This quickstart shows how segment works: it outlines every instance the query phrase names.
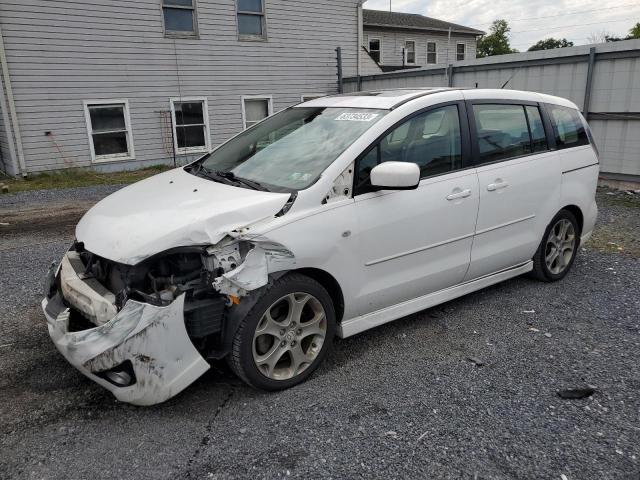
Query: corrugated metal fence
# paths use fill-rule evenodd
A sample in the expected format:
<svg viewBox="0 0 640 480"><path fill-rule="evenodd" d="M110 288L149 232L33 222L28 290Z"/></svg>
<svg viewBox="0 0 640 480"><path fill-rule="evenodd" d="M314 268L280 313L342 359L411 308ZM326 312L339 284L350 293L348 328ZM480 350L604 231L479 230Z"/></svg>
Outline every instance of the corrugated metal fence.
<svg viewBox="0 0 640 480"><path fill-rule="evenodd" d="M540 92L567 98L576 103L586 115L591 125L602 157L601 171L609 177L615 179L640 181L640 39L620 42L507 55L456 63L444 68L435 67L361 77L343 78L343 92L396 88L431 87L443 86L475 88L500 88L507 84L505 88Z"/></svg>

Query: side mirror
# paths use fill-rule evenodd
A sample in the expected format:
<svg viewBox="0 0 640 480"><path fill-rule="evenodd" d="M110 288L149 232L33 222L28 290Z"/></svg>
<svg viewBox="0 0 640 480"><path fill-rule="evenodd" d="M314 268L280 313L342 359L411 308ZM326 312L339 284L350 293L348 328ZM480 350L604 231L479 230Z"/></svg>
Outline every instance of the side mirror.
<svg viewBox="0 0 640 480"><path fill-rule="evenodd" d="M417 189L420 181L420 168L416 163L388 161L380 164L373 168L370 174L370 178L372 186L390 190L408 190Z"/></svg>

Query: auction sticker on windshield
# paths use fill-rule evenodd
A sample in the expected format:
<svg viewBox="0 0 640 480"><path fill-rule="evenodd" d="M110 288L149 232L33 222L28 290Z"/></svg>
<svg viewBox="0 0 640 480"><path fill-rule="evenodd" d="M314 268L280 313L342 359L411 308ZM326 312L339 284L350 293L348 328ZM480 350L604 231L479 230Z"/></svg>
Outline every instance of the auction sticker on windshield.
<svg viewBox="0 0 640 480"><path fill-rule="evenodd" d="M341 121L350 121L369 122L373 120L380 115L376 113L352 113L344 112L334 120Z"/></svg>

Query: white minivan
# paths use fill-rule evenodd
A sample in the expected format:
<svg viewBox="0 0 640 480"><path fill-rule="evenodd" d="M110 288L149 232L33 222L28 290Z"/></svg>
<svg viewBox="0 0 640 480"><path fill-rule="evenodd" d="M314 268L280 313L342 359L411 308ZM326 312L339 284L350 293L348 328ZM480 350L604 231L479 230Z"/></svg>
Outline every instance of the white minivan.
<svg viewBox="0 0 640 480"><path fill-rule="evenodd" d="M597 216L595 196L600 161L587 124L574 103L551 96L520 91L440 89L385 90L320 98L286 109L249 128L190 165L163 173L118 191L93 207L77 225L75 242L59 263L50 269L43 306L52 340L69 362L122 401L144 406L166 401L207 371L212 360L226 359L234 372L250 385L270 391L290 387L306 379L325 358L335 335L347 337L526 272L543 281L556 281L567 275L581 244L591 235Z"/></svg>

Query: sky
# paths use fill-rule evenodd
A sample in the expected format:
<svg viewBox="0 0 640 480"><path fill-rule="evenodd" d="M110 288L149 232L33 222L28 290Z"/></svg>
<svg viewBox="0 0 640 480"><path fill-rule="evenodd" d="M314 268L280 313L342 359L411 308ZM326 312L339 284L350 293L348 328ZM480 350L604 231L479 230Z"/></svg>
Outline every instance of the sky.
<svg viewBox="0 0 640 480"><path fill-rule="evenodd" d="M640 0L457 0L367 0L363 7L368 9L389 10L390 1L393 11L419 14L487 31L492 21L501 18L506 19L511 27L511 46L523 52L539 40L550 37L559 38L566 38L578 45L591 43L592 36L603 37L605 33L624 37L635 23L640 22Z"/></svg>

